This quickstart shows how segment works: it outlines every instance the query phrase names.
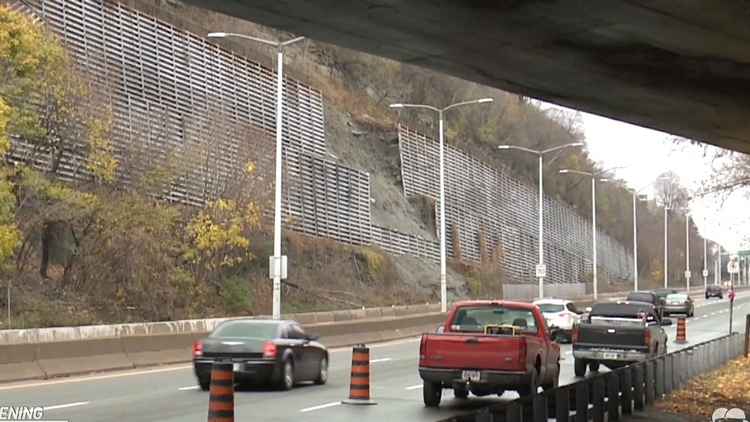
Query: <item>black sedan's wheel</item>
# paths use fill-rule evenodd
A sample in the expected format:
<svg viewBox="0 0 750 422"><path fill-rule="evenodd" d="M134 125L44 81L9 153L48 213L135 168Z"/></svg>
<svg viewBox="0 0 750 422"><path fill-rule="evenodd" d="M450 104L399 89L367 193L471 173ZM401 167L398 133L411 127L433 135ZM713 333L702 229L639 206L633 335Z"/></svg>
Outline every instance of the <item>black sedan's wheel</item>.
<svg viewBox="0 0 750 422"><path fill-rule="evenodd" d="M279 386L282 390L287 391L292 389L294 385L294 367L290 359L285 359L282 365L281 378L279 384Z"/></svg>
<svg viewBox="0 0 750 422"><path fill-rule="evenodd" d="M313 382L318 385L322 385L327 382L328 374L328 364L327 357L324 356L320 359L319 364L319 370L317 378Z"/></svg>

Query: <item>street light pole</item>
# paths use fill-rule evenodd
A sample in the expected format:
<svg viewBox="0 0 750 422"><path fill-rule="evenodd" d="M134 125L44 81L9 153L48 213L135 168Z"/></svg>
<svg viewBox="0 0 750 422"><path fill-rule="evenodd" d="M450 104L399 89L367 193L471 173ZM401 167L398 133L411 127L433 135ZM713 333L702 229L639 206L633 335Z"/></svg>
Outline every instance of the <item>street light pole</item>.
<svg viewBox="0 0 750 422"><path fill-rule="evenodd" d="M664 288L669 287L669 283L667 274L669 271L669 267L667 266L667 262L669 259L669 255L667 255L667 250L668 252L667 245L668 241L667 240L667 204L664 204Z"/></svg>
<svg viewBox="0 0 750 422"><path fill-rule="evenodd" d="M429 105L413 104L391 104L390 107L395 109L410 108L418 108L431 110L438 113L439 117L439 197L440 207L439 212L440 224L439 231L440 253L440 278L441 300L441 312L447 312L447 265L445 207L445 164L444 141L444 112L456 107L466 105L492 102L493 98L483 98L481 99L456 103L440 109Z"/></svg>
<svg viewBox="0 0 750 422"><path fill-rule="evenodd" d="M707 289L707 279L708 275L707 262L707 239L704 235L703 240L703 269L702 273L704 282L704 290ZM704 228L705 226L705 217L704 219Z"/></svg>
<svg viewBox="0 0 750 422"><path fill-rule="evenodd" d="M562 174L578 174L591 177L592 181L592 263L593 267L592 270L593 298L596 302L598 298L598 279L597 246L596 205L596 180L600 174L607 173L613 170L623 168L621 167L615 167L608 169L593 173L569 169L562 169L558 171ZM600 181L605 182L609 180L605 178L600 179Z"/></svg>
<svg viewBox="0 0 750 422"><path fill-rule="evenodd" d="M689 225L690 217L688 213L685 214L686 223L685 227L686 245L686 270L685 274L686 278L686 291L689 295L690 291L690 280L691 276L690 269L690 252L689 229Z"/></svg>
<svg viewBox="0 0 750 422"><path fill-rule="evenodd" d="M270 260L270 277L273 281L273 309L272 314L274 319L281 319L281 280L286 277L286 257L281 255L282 187L283 145L283 70L284 60L283 51L284 47L303 40L305 37L299 37L283 42L266 40L241 34L221 32L208 33L208 38L229 38L234 37L249 40L277 48L277 76L276 99L276 126L275 171L274 220L274 253Z"/></svg>
<svg viewBox="0 0 750 422"><path fill-rule="evenodd" d="M637 244L638 246L637 231L637 201L638 193L634 191L633 198L633 231L634 247L633 251L634 271L634 290L638 291L639 284L638 263L638 251Z"/></svg>
<svg viewBox="0 0 750 422"><path fill-rule="evenodd" d="M497 149L513 149L532 153L538 155L539 186L538 187L539 192L538 207L538 247L539 261L536 270L536 275L538 278L538 295L539 299L544 298L544 279L546 276L546 267L544 263L544 256L543 239L544 235L543 216L544 203L543 186L543 158L545 154L565 148L585 145L581 142L576 142L555 147L544 150L534 150L523 147L511 145L500 145Z"/></svg>

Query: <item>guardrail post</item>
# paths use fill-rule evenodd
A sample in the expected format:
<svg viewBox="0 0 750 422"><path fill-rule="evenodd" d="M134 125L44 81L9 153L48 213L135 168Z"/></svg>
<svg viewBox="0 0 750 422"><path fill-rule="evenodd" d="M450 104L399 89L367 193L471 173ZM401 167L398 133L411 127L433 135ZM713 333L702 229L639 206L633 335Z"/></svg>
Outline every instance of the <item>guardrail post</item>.
<svg viewBox="0 0 750 422"><path fill-rule="evenodd" d="M694 347L687 350L687 371L686 369L687 376L687 380L690 380L694 376L696 368L696 351Z"/></svg>
<svg viewBox="0 0 750 422"><path fill-rule="evenodd" d="M607 399L607 415L608 421L618 421L620 417L619 390L620 392L619 381L619 371L613 371L606 374L606 379L607 387L606 385Z"/></svg>
<svg viewBox="0 0 750 422"><path fill-rule="evenodd" d="M575 422L589 422L589 418L588 415L589 411L588 407L589 403L589 380L583 380L575 383Z"/></svg>
<svg viewBox="0 0 750 422"><path fill-rule="evenodd" d="M750 352L750 314L747 314L746 317L745 327L744 344L744 357L747 358Z"/></svg>
<svg viewBox="0 0 750 422"><path fill-rule="evenodd" d="M655 361L655 394L654 396L656 401L661 400L664 394L664 360L661 358L657 358Z"/></svg>
<svg viewBox="0 0 750 422"><path fill-rule="evenodd" d="M712 369L710 364L711 348L711 342L708 342L710 343L704 345L703 350L703 363L704 371L708 371L708 370Z"/></svg>
<svg viewBox="0 0 750 422"><path fill-rule="evenodd" d="M644 381L645 389L645 404L649 406L655 404L655 365L654 361L647 361L645 367L645 377Z"/></svg>
<svg viewBox="0 0 750 422"><path fill-rule="evenodd" d="M523 422L523 414L522 405L519 400L515 400L510 402L506 404L506 418L505 422Z"/></svg>
<svg viewBox="0 0 750 422"><path fill-rule="evenodd" d="M541 394L537 394L532 397L532 408L533 422L548 422L549 417L548 412L548 400L546 395Z"/></svg>
<svg viewBox="0 0 750 422"><path fill-rule="evenodd" d="M684 381L686 370L685 361L686 363L686 352L683 350L676 354L675 357L676 360L674 364L675 378L674 390L680 389Z"/></svg>
<svg viewBox="0 0 750 422"><path fill-rule="evenodd" d="M673 389L673 358L671 354L666 354L668 355L663 356L664 364L664 394L667 395L671 393Z"/></svg>
<svg viewBox="0 0 750 422"><path fill-rule="evenodd" d="M729 360L730 352L729 348L731 347L731 339L727 340L728 339L724 339L722 347L720 347L720 350L722 363L726 363Z"/></svg>
<svg viewBox="0 0 750 422"><path fill-rule="evenodd" d="M645 366L643 363L639 363L634 366L634 405L634 409L638 411L642 411L645 409L644 400L644 395L645 391L644 386L644 378Z"/></svg>
<svg viewBox="0 0 750 422"><path fill-rule="evenodd" d="M592 418L593 422L605 422L605 392L606 384L603 376L599 375L592 380Z"/></svg>
<svg viewBox="0 0 750 422"><path fill-rule="evenodd" d="M555 416L556 422L570 422L570 387L568 386L558 387L555 391L554 389L555 399Z"/></svg>
<svg viewBox="0 0 750 422"><path fill-rule="evenodd" d="M620 382L621 388L621 411L623 415L628 415L632 414L632 407L633 395L632 390L633 386L632 371L630 366L627 366L621 369L621 378Z"/></svg>

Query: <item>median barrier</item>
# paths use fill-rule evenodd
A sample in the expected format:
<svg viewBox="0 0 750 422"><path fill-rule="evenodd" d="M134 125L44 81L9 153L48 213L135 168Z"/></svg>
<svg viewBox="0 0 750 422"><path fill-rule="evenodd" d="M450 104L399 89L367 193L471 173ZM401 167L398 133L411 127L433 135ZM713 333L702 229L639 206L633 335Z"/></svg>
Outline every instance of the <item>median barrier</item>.
<svg viewBox="0 0 750 422"><path fill-rule="evenodd" d="M189 361L192 357L192 347L196 339L193 333L169 333L167 334L127 336L121 338L123 345L125 354L129 362L135 367L147 366L163 364L171 364Z"/></svg>
<svg viewBox="0 0 750 422"><path fill-rule="evenodd" d="M655 358L612 371L600 373L554 389L544 391L534 396L525 396L509 402L490 406L473 412L442 419L437 422L483 422L487 421L518 422L555 420L559 422L600 422L622 420L622 416L631 415L662 399L667 394L678 389L693 376L713 369L741 355L743 351L743 339L737 332Z"/></svg>
<svg viewBox="0 0 750 422"><path fill-rule="evenodd" d="M125 353L122 338L107 338L102 339L62 341L46 343L36 343L34 349L34 355L38 364L48 378L96 372L108 370L117 370L135 367L128 359ZM4 346L0 346L0 354L4 354Z"/></svg>
<svg viewBox="0 0 750 422"><path fill-rule="evenodd" d="M15 381L43 378L47 375L37 363L35 355L35 344L19 344L3 346L0 353L0 382Z"/></svg>

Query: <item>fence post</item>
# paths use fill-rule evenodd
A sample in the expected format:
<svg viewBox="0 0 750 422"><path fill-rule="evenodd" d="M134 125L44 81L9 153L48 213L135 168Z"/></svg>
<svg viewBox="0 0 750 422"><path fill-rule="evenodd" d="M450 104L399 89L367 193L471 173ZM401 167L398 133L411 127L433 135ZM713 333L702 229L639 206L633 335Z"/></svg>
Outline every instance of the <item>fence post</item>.
<svg viewBox="0 0 750 422"><path fill-rule="evenodd" d="M687 367L687 371L688 380L694 376L696 369L696 350L693 346L693 348L687 349L688 358Z"/></svg>
<svg viewBox="0 0 750 422"><path fill-rule="evenodd" d="M642 411L645 409L644 400L644 379L645 365L642 363L637 363L634 368L634 409L638 411Z"/></svg>
<svg viewBox="0 0 750 422"><path fill-rule="evenodd" d="M645 378L644 382L645 386L645 405L653 405L655 402L655 365L654 361L647 361L646 364Z"/></svg>
<svg viewBox="0 0 750 422"><path fill-rule="evenodd" d="M570 386L564 386L558 388L554 390L555 398L555 416L556 422L569 422L570 418Z"/></svg>
<svg viewBox="0 0 750 422"><path fill-rule="evenodd" d="M674 384L674 389L676 390L680 389L684 381L686 370L685 361L686 363L686 353L683 349L675 355L675 360L673 369L675 373Z"/></svg>
<svg viewBox="0 0 750 422"><path fill-rule="evenodd" d="M589 411L588 407L589 403L589 383L588 379L583 381L580 381L574 384L575 386L575 422L589 422L589 418L588 415Z"/></svg>
<svg viewBox="0 0 750 422"><path fill-rule="evenodd" d="M605 392L606 384L603 376L599 375L592 380L592 386L593 390L592 395L592 416L593 422L605 422Z"/></svg>
<svg viewBox="0 0 750 422"><path fill-rule="evenodd" d="M620 382L621 386L621 411L623 415L628 415L632 414L633 399L633 395L632 391L633 387L632 371L630 366L625 366L621 371L621 378Z"/></svg>
<svg viewBox="0 0 750 422"><path fill-rule="evenodd" d="M744 346L744 357L748 359L748 355L750 352L750 314L747 314L746 317L745 327Z"/></svg>
<svg viewBox="0 0 750 422"><path fill-rule="evenodd" d="M523 414L522 405L518 399L507 403L506 408L506 422L523 422Z"/></svg>
<svg viewBox="0 0 750 422"><path fill-rule="evenodd" d="M661 358L657 358L655 361L655 400L661 400L664 394L664 360Z"/></svg>
<svg viewBox="0 0 750 422"><path fill-rule="evenodd" d="M537 394L532 397L532 408L533 422L548 422L549 417L548 412L548 403L547 396L543 394Z"/></svg>
<svg viewBox="0 0 750 422"><path fill-rule="evenodd" d="M619 371L612 371L606 374L606 380L607 384L606 388L607 396L607 415L608 421L619 421L620 414L619 395Z"/></svg>
<svg viewBox="0 0 750 422"><path fill-rule="evenodd" d="M664 394L667 395L671 393L673 389L673 355L667 354L662 357L664 361Z"/></svg>

